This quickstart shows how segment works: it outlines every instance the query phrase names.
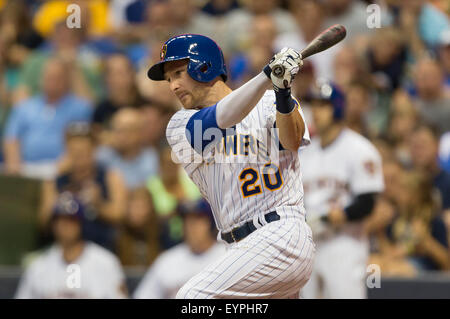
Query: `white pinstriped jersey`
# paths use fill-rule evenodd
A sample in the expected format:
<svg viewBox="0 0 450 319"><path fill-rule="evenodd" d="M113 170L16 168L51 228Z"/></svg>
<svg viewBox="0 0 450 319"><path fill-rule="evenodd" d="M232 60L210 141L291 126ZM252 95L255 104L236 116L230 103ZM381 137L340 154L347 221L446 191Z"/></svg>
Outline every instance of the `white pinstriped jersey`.
<svg viewBox="0 0 450 319"><path fill-rule="evenodd" d="M287 150L283 150L272 152L274 145L278 146L277 134L272 130L276 120L275 93L271 90L266 92L254 108L241 122L236 125L234 134L214 140L201 155L194 151L186 136L186 126L189 120L198 110L180 110L171 118L166 131L167 139L173 150L174 160L182 164L188 174L199 188L202 194L210 203L218 229L223 232L227 232L256 217L260 217L269 212L275 210L286 215L304 215L303 200L303 190L298 153ZM305 132L302 142L302 146L309 144L309 133L305 124ZM298 107L299 112L303 115L302 110Z"/></svg>

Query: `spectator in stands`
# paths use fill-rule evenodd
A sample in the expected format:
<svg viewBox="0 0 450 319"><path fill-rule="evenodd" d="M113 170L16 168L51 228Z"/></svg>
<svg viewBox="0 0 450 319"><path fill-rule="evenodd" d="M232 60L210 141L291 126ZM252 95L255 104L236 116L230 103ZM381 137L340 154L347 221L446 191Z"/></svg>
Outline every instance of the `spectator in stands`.
<svg viewBox="0 0 450 319"><path fill-rule="evenodd" d="M366 137L369 137L370 132L369 129L369 123L368 119L369 111L371 111L372 105L371 105L369 89L360 83L351 83L346 93L346 103L345 120L347 127L353 130Z"/></svg>
<svg viewBox="0 0 450 319"><path fill-rule="evenodd" d="M0 68L2 76L0 95L0 103L4 106L10 106L14 98L12 95L18 84L18 77L21 65L27 58L31 52L42 44L43 39L35 30L31 24L31 10L28 8L25 0L18 0L16 1L8 1L0 12Z"/></svg>
<svg viewBox="0 0 450 319"><path fill-rule="evenodd" d="M431 184L427 177L417 173L404 173L400 180L400 188L397 192L397 210L398 214L387 229L385 237L380 243L380 255L376 258L381 267L383 274L410 275L431 270L448 270L450 266L450 261L448 247L448 232L442 219L439 215L439 209L435 202Z"/></svg>
<svg viewBox="0 0 450 319"><path fill-rule="evenodd" d="M419 61L416 63L414 71L414 82L417 93L415 100L419 111L422 118L428 122L438 127L438 129L442 132L450 131L450 90L446 90L443 71L440 65L434 60L426 58Z"/></svg>
<svg viewBox="0 0 450 319"><path fill-rule="evenodd" d="M158 224L151 197L148 191L144 186L130 191L128 203L123 225L121 228L118 239L118 255L123 266L143 266L147 267L152 264L159 252L158 233Z"/></svg>
<svg viewBox="0 0 450 319"><path fill-rule="evenodd" d="M137 72L137 86L140 93L145 99L157 104L163 105L177 110L181 107L181 103L171 91L167 82L163 81L148 81L148 66L160 60L161 50L164 43L168 38L164 38L163 40L151 39L149 45L149 54L141 64Z"/></svg>
<svg viewBox="0 0 450 319"><path fill-rule="evenodd" d="M199 200L192 202L186 202L181 204L178 209L183 217L184 223L184 242L170 249L159 256L144 277L132 296L137 299L164 299L175 298L177 292L189 279L211 263L217 261L225 252L225 248L223 244L216 242L215 235L215 226L211 210L208 203L203 200Z"/></svg>
<svg viewBox="0 0 450 319"><path fill-rule="evenodd" d="M153 37L166 40L171 35L175 34L175 22L172 16L171 5L169 1L163 0L165 1L153 1L148 3L146 13L146 22L144 32L146 31L145 37L142 39L148 39L149 37L148 33L149 29Z"/></svg>
<svg viewBox="0 0 450 319"><path fill-rule="evenodd" d="M391 104L389 116L389 121L387 131L391 144L393 147L393 152L396 158L405 166L411 166L411 157L409 145L410 138L418 122L419 118L418 114L410 98L406 92L402 90L397 90L391 98Z"/></svg>
<svg viewBox="0 0 450 319"><path fill-rule="evenodd" d="M43 43L43 38L37 33L35 28L32 24L32 11L26 0L17 0L15 1L8 1L2 9L0 15L0 28L2 31L2 36L10 40L16 45L21 46L14 52L19 52L19 50L24 49L27 51L38 48Z"/></svg>
<svg viewBox="0 0 450 319"><path fill-rule="evenodd" d="M433 49L438 44L440 33L450 26L450 21L447 15L438 9L428 1L421 0L400 1L400 9L399 24L404 32L404 36L410 44L410 48L413 54L416 58L420 58L424 53L426 47Z"/></svg>
<svg viewBox="0 0 450 319"><path fill-rule="evenodd" d="M233 81L232 87L238 87L256 75L261 72L261 71L274 54L273 48L274 42L277 32L275 22L272 16L268 15L260 15L252 18L252 21L249 34L248 46L230 59L229 67L230 73L230 80Z"/></svg>
<svg viewBox="0 0 450 319"><path fill-rule="evenodd" d="M368 59L370 69L375 87L379 90L391 92L398 88L401 83L407 56L407 52L401 32L397 29L392 27L385 27L377 30L370 39L370 43L366 54Z"/></svg>
<svg viewBox="0 0 450 319"><path fill-rule="evenodd" d="M367 21L368 17L367 10L367 4L362 1L352 0L328 0L324 2L326 17L323 26L328 27L337 23L344 25L347 30L347 41L355 41L373 31L373 28L368 28ZM382 11L380 12L381 20L381 24L384 26L390 23L390 14L381 7Z"/></svg>
<svg viewBox="0 0 450 319"><path fill-rule="evenodd" d="M128 26L142 22L145 9L145 1L141 0L111 0L109 4L108 17L108 21L112 28L119 30Z"/></svg>
<svg viewBox="0 0 450 319"><path fill-rule="evenodd" d="M439 45L438 51L440 64L441 64L443 69L446 85L447 89L448 88L450 87L450 26L446 31L442 33Z"/></svg>
<svg viewBox="0 0 450 319"><path fill-rule="evenodd" d="M433 186L439 190L441 201L441 208L444 210L450 210L450 173L447 172L440 167L438 158L439 136L436 130L431 126L423 125L419 125L413 132L410 138L410 149L412 162L415 169L430 177Z"/></svg>
<svg viewBox="0 0 450 319"><path fill-rule="evenodd" d="M32 177L41 178L51 178L55 176L56 170L56 162L64 151L64 132L70 122L79 121L90 121L92 110L88 102L74 95L70 90L68 75L66 71L66 64L59 59L53 58L46 63L42 78L42 94L33 97L24 101L13 108L8 120L4 138L5 172L11 174L21 174Z"/></svg>
<svg viewBox="0 0 450 319"><path fill-rule="evenodd" d="M40 223L45 228L49 221L51 209L60 193L68 191L76 195L86 207L83 223L83 230L84 238L92 241L112 251L115 250L118 226L123 220L126 204L126 189L120 174L110 169L106 169L96 163L95 158L95 145L93 136L87 123L75 123L68 128L66 135L67 151L65 157L65 163L61 166L60 171L55 181L46 182L43 187L42 207L40 217Z"/></svg>
<svg viewBox="0 0 450 319"><path fill-rule="evenodd" d="M45 37L50 36L60 22L66 20L70 13L67 11L69 4L76 4L80 9L80 19L81 29L85 29L89 34L90 36L97 37L104 36L110 29L108 18L108 0L91 0L87 1L81 0L54 0L52 1L39 1L41 2L34 15L33 20L33 24L41 35Z"/></svg>
<svg viewBox="0 0 450 319"><path fill-rule="evenodd" d="M301 50L323 30L323 21L325 17L324 7L323 2L311 0L291 0L288 2L289 6L289 10L293 15L297 25L296 29L291 32L280 34L275 41L274 50L278 51L287 46L297 50ZM308 60L312 62L316 73L316 78L325 78L330 80L334 80L333 67L333 59L342 46L342 44L339 44L319 54L311 56ZM295 81L294 86L296 82L302 82L300 81Z"/></svg>
<svg viewBox="0 0 450 319"><path fill-rule="evenodd" d="M222 16L230 12L231 10L236 9L239 7L238 1L236 0L210 0L206 2L206 4L202 7L202 11L206 13L215 17Z"/></svg>
<svg viewBox="0 0 450 319"><path fill-rule="evenodd" d="M65 70L70 80L69 83L71 90L76 94L93 102L101 96L100 65L100 59L95 51L86 44L85 29L81 28L68 28L65 20L56 25L47 46L33 52L25 61L20 72L19 83L15 93L16 102L38 93L40 89L40 85L41 73L45 64L50 57L55 56L65 62L67 66Z"/></svg>
<svg viewBox="0 0 450 319"><path fill-rule="evenodd" d="M160 241L162 249L167 249L182 241L182 222L176 211L177 204L184 200L198 200L201 196L197 187L179 165L173 162L171 154L171 150L169 146L165 145L159 150L159 158L160 166L159 175L152 176L148 181L147 186L150 192L155 207L155 211L158 217L161 221L161 236Z"/></svg>
<svg viewBox="0 0 450 319"><path fill-rule="evenodd" d="M136 82L136 75L133 66L127 56L119 52L108 57L105 62L105 82L107 91L106 96L96 107L93 117L94 128L100 142L108 144L107 138L104 133L110 128L110 121L113 114L123 107L138 107L144 102L137 89Z"/></svg>
<svg viewBox="0 0 450 319"><path fill-rule="evenodd" d="M211 17L200 11L196 4L194 0L168 0L171 14L171 18L175 28L175 34L191 33L202 34L208 36L214 36L214 27L215 21ZM216 40L220 40L217 37Z"/></svg>
<svg viewBox="0 0 450 319"><path fill-rule="evenodd" d="M378 198L372 213L365 222L365 228L368 233L375 236L375 239L379 241L384 239L386 227L392 222L395 215L396 209L395 203L398 196L397 194L400 188L400 181L404 171L401 163L394 158L393 159L392 154L383 157L383 178L385 185L385 190ZM375 247L378 250L379 243L377 241Z"/></svg>
<svg viewBox="0 0 450 319"><path fill-rule="evenodd" d="M385 136L378 136L376 137L371 139L372 142L379 152L381 156L383 164L386 160L391 160L393 157L393 152L391 144L389 142Z"/></svg>
<svg viewBox="0 0 450 319"><path fill-rule="evenodd" d="M297 28L295 21L291 13L279 7L280 0L249 0L244 2L243 3L243 7L232 11L227 15L226 20L227 27L226 36L223 41L225 48L231 52L241 51L245 49L248 34L254 17L262 15L271 15L275 22L275 29L280 33L291 32L295 32Z"/></svg>
<svg viewBox="0 0 450 319"><path fill-rule="evenodd" d="M383 163L383 174L385 182L385 190L383 195L391 202L395 202L398 197L396 192L400 190L400 182L404 172L404 169L400 161L392 157Z"/></svg>
<svg viewBox="0 0 450 319"><path fill-rule="evenodd" d="M83 240L82 235L82 224L84 209L84 205L69 193L63 193L58 198L52 211L51 220L51 226L56 242L48 249L35 259L26 270L21 280L15 297L21 299L88 298L126 298L125 278L119 261L112 253L93 243Z"/></svg>
<svg viewBox="0 0 450 319"><path fill-rule="evenodd" d="M145 147L144 140L143 141L145 125L144 118L141 110L129 108L123 108L115 113L112 119L111 146L100 146L97 152L97 160L100 164L108 169L114 169L121 173L124 179L127 189L131 189L144 186L147 180L158 173L158 157L154 148Z"/></svg>
<svg viewBox="0 0 450 319"><path fill-rule="evenodd" d="M141 112L144 123L144 127L143 140L145 144L145 147L153 148L156 149L160 145L162 141L166 139L165 134L165 128L166 128L171 116L173 115L175 110L171 110L170 108L152 102L148 102L141 107Z"/></svg>
<svg viewBox="0 0 450 319"><path fill-rule="evenodd" d="M445 132L441 137L439 145L439 158L441 166L445 170L450 173L450 132Z"/></svg>
<svg viewBox="0 0 450 319"><path fill-rule="evenodd" d="M360 56L355 48L350 46L342 46L336 54L333 63L333 69L332 73L334 73L335 82L345 91L351 83L360 82L370 87L372 83L366 62L363 57Z"/></svg>
<svg viewBox="0 0 450 319"><path fill-rule="evenodd" d="M111 6L111 14L118 16L128 15L129 10L125 10L127 6L132 11L140 7L141 11L138 20L143 19L142 21L123 21L122 17L113 22L115 26L114 35L117 40L125 44L127 52L134 65L140 64L145 57L150 54L151 48L147 42L153 40L164 41L172 35L176 33L170 5L169 1L165 0L148 1L144 2L141 0L137 1L133 0L114 0ZM123 24L120 28L117 24Z"/></svg>

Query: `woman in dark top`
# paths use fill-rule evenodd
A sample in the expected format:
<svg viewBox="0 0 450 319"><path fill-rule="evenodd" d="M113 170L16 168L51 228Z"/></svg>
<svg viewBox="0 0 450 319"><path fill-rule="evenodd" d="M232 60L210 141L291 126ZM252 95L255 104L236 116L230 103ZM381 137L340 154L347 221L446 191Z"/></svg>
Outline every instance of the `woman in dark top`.
<svg viewBox="0 0 450 319"><path fill-rule="evenodd" d="M44 226L48 223L49 213L58 194L64 192L69 192L76 196L86 207L83 229L84 238L111 250L115 250L116 231L117 225L122 222L126 203L126 191L121 177L116 172L107 170L96 164L94 156L95 147L92 135L87 123L77 123L70 126L66 134L66 147L65 164L55 181L44 183L43 207L41 216L41 222Z"/></svg>
<svg viewBox="0 0 450 319"><path fill-rule="evenodd" d="M414 172L405 172L401 178L399 184L396 197L397 216L393 219L392 223L387 227L385 237L380 246L381 253L389 262L392 265L396 263L413 269L415 273L423 271L438 270L448 270L450 267L450 262L448 246L448 232L442 218L437 214L441 209L436 203L433 193L432 185L429 179L422 175Z"/></svg>
<svg viewBox="0 0 450 319"><path fill-rule="evenodd" d="M115 53L108 57L105 63L105 73L106 97L97 105L93 116L93 120L95 132L96 135L100 133L102 129L108 128L110 119L117 110L123 107L139 107L144 104L144 100L140 95L137 89L135 78L136 76L135 71L131 62L126 55L119 53Z"/></svg>

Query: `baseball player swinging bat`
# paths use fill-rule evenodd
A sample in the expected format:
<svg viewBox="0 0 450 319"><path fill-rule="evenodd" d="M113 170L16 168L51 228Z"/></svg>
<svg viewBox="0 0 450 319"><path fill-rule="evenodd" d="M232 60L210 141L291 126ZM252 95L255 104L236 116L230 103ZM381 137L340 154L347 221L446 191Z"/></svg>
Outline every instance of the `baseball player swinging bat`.
<svg viewBox="0 0 450 319"><path fill-rule="evenodd" d="M303 59L315 54L323 51L333 46L341 41L345 38L346 34L346 30L344 26L339 24L335 24L327 29L321 33L309 43L307 47L303 49L300 53ZM284 76L285 69L280 63L272 68L274 75L280 78Z"/></svg>
<svg viewBox="0 0 450 319"><path fill-rule="evenodd" d="M202 35L186 34L173 37L166 41L161 50L161 61L153 65L148 72L149 78L156 81L165 81L184 106L170 120L166 130L166 137L173 150L173 159L180 163L211 205L219 233L218 238L228 246L226 253L184 284L177 293L176 298L298 298L300 290L311 277L315 250L311 229L305 219L306 211L303 205L303 190L298 150L310 144L309 131L301 108L291 93L291 84L302 63L302 54L306 57L330 47L343 39L346 32L341 25L329 29L316 38L301 54L294 49L286 47L276 54L259 73L240 87L234 90L226 85L227 75L223 54L219 46L211 39ZM253 145L270 146L275 139L266 130L279 129L279 149L272 153L278 158L253 161L249 152L245 152L245 143L235 144L231 139L238 143L241 136L249 136ZM218 138L211 139L203 138L207 130L216 130ZM223 131L233 127L233 134L224 136ZM274 75L273 69L277 65L279 70L280 77ZM194 143L194 136L200 136L202 141Z"/></svg>

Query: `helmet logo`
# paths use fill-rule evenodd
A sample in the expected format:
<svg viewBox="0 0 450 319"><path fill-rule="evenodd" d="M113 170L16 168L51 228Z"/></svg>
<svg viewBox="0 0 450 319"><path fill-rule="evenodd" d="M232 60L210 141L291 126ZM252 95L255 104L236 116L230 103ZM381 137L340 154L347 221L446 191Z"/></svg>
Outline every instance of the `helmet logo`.
<svg viewBox="0 0 450 319"><path fill-rule="evenodd" d="M164 60L165 57L167 52L167 44L163 44L165 45L163 46L160 54L160 59L163 60Z"/></svg>

